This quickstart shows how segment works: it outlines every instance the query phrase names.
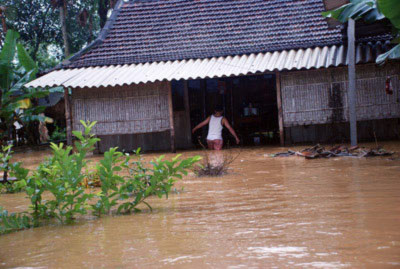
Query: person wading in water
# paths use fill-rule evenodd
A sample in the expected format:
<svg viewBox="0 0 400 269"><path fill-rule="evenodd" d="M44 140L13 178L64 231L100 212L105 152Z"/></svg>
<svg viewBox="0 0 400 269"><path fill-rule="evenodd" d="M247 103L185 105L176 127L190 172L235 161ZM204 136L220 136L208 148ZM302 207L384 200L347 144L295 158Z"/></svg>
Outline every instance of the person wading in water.
<svg viewBox="0 0 400 269"><path fill-rule="evenodd" d="M195 133L199 129L208 124L209 124L209 128L207 138L207 144L209 149L216 150L221 150L223 145L222 130L224 126L226 127L235 139L237 144L239 144L240 140L226 118L223 115L223 111L222 107L218 106L214 109L214 114L208 117L194 128L193 127L192 133Z"/></svg>

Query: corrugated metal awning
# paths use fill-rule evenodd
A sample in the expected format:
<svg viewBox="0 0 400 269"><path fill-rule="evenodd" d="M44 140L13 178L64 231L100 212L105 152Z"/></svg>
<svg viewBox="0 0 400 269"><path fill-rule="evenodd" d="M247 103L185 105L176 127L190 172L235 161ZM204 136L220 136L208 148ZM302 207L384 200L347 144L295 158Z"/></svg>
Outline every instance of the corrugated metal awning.
<svg viewBox="0 0 400 269"><path fill-rule="evenodd" d="M57 70L43 76L27 84L26 87L51 87L60 86L73 88L118 86L152 82L161 81L181 80L225 77L247 75L273 71L313 69L333 67L345 65L348 63L346 46L329 46L285 51L262 53L238 56L231 56L206 59L197 59L139 64L94 67L71 69ZM363 63L374 62L377 55L387 50L388 42L384 43L378 42L374 44L358 45L356 49L356 63Z"/></svg>

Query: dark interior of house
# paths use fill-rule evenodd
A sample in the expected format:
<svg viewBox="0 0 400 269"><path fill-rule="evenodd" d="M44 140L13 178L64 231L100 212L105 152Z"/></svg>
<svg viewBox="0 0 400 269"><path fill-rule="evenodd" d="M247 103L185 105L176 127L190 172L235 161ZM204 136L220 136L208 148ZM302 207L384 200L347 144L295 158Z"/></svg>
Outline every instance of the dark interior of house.
<svg viewBox="0 0 400 269"><path fill-rule="evenodd" d="M224 110L224 115L228 120L240 138L242 146L273 144L279 143L279 133L277 101L275 75L271 74L262 75L196 80L191 80L187 81L190 113L191 129L213 113L214 109L217 105L222 106ZM184 85L182 81L172 82L172 88L174 111L180 111L184 110ZM195 133L192 137L192 141L194 145L199 145L199 140L205 143L207 134L208 128L206 125L202 130ZM228 130L224 128L223 135L225 147L231 146L235 144L233 139Z"/></svg>

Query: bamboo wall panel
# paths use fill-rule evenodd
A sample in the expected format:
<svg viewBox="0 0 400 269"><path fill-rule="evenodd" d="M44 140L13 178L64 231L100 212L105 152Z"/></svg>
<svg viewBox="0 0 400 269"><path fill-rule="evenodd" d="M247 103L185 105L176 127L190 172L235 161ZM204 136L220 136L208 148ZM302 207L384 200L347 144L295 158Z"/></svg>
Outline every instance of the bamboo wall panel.
<svg viewBox="0 0 400 269"><path fill-rule="evenodd" d="M112 135L98 136L102 140L99 144L99 151L102 152L108 151L107 150L112 147L117 147L121 150L129 152L135 150L140 147L142 151L166 150L170 149L170 135L168 130L164 132L157 132L141 134L134 134ZM178 111L174 113L174 124L176 132L176 147L179 149L183 149L190 148L191 144L191 140L189 140L187 136L187 132L191 130L185 118L185 111Z"/></svg>
<svg viewBox="0 0 400 269"><path fill-rule="evenodd" d="M350 127L348 122L341 122L343 123L327 124L322 124L307 126L295 126L285 129L285 138L288 143L323 143L327 144L340 143L344 143L350 140ZM378 120L357 121L357 132L359 141L373 141L376 139L379 141L400 139L400 125L398 119L382 119Z"/></svg>
<svg viewBox="0 0 400 269"><path fill-rule="evenodd" d="M347 68L343 67L341 68L333 68L282 73L281 77L283 116L285 127L319 124L347 122L348 118L347 92L348 88L347 77ZM367 65L357 66L356 72L357 80L357 120L372 120L392 118L400 118L400 63L392 63L382 67L374 65ZM385 82L387 77L391 78L393 89L393 95L386 94L385 89Z"/></svg>
<svg viewBox="0 0 400 269"><path fill-rule="evenodd" d="M136 134L158 132L162 132L170 129L168 109L168 82L151 83L118 87L111 87L94 89L90 88L77 89L73 89L72 98L73 130L83 130L80 120L88 121L97 121L93 133L97 135L109 135Z"/></svg>

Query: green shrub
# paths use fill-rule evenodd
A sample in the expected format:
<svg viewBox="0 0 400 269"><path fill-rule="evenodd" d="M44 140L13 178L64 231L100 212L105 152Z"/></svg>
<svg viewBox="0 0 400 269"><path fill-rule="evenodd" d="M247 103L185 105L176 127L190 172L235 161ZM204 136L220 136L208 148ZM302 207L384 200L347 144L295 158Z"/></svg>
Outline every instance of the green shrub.
<svg viewBox="0 0 400 269"><path fill-rule="evenodd" d="M20 162L10 163L13 153L12 148L12 144L7 146L2 146L0 153L0 172L3 172L3 181L4 179L8 180L4 182L0 185L0 193L14 193L24 191L25 184L24 181L27 177L29 170L22 167ZM9 181L8 175L14 178L13 181Z"/></svg>
<svg viewBox="0 0 400 269"><path fill-rule="evenodd" d="M142 163L139 151L136 155L136 160L131 163L132 167L128 166L129 174L125 181L120 188L120 200L129 200L121 204L118 208L118 213L130 213L132 210L136 212L141 211L136 207L140 204L143 203L152 210L151 206L144 200L147 198L154 195L161 198L165 195L168 199L168 195L177 179L181 179L183 175L187 175L187 170L191 168L194 164L200 160L201 156L196 156L181 160L179 154L170 161L164 160L164 156L161 156L155 160L150 162L151 166L150 168L145 168Z"/></svg>
<svg viewBox="0 0 400 269"><path fill-rule="evenodd" d="M64 147L62 143L58 145L51 143L51 148L53 152L53 156L50 162L50 166L43 171L48 175L42 179L42 186L53 195L54 199L46 202L46 206L49 211L49 215L56 217L62 223L67 222L71 222L76 214L86 214L88 206L87 203L93 195L85 193L85 189L82 183L85 176L83 172L88 164L85 158L89 152L93 150L95 144L100 140L94 137L90 132L96 122L88 123L81 121L85 129L83 134L77 131L73 132L77 139L74 153L71 146Z"/></svg>
<svg viewBox="0 0 400 269"><path fill-rule="evenodd" d="M54 126L56 126L54 131L52 133L50 137L50 140L54 142L63 141L67 140L66 139L66 132L65 128L62 129L56 125Z"/></svg>
<svg viewBox="0 0 400 269"><path fill-rule="evenodd" d="M7 183L10 167L9 163L12 157L12 145L6 145L8 146L3 146L1 147L0 156L0 172L4 173L3 174L3 179L5 182L3 183Z"/></svg>
<svg viewBox="0 0 400 269"><path fill-rule="evenodd" d="M120 176L116 173L122 170L122 163L127 161L129 157L126 157L126 161L122 157L125 155L121 152L117 152L117 148L112 148L104 153L104 159L96 166L96 170L100 178L101 186L101 192L97 195L98 201L92 206L94 213L98 215L105 214L109 214L111 210L117 203L118 199L120 199L119 194L120 193L119 184L124 183L124 177Z"/></svg>
<svg viewBox="0 0 400 269"><path fill-rule="evenodd" d="M35 227L40 225L40 220L50 217L50 213L48 207L43 200L42 197L43 192L47 189L44 183L49 176L50 175L51 167L53 161L52 157L39 164L38 168L33 172L32 176L28 177L25 183L26 187L25 188L26 193L31 203L30 209L32 210L31 214Z"/></svg>
<svg viewBox="0 0 400 269"><path fill-rule="evenodd" d="M41 162L36 170L30 173L27 169L22 168L20 163L16 163L6 166L10 173L18 179L14 186L25 190L31 204L29 213L13 214L9 215L7 211L2 211L1 215L0 232L7 232L41 225L41 221L50 218L55 218L61 223L71 223L78 214L83 215L88 213L88 209L92 209L94 215L111 214L113 208L117 207L117 213L139 212L138 205L143 203L151 209L150 205L144 200L150 196L155 195L159 197L168 196L175 181L182 178L193 165L200 160L199 156L181 160L179 155L169 161L162 156L151 162L150 167L146 169L140 154L140 148L132 157L113 148L104 153L104 157L97 165L94 172L89 172L86 155L94 149L94 145L100 140L90 133L96 122L90 123L81 122L84 127L84 132L72 132L77 139L74 151L71 146L57 145L51 142L52 156ZM101 191L97 194L85 193L85 186L88 178L93 174L97 175L101 183ZM47 200L43 199L43 192L49 192L52 196ZM8 163L11 157L3 155L4 159ZM5 150L10 153L10 148ZM89 203L94 199L94 203Z"/></svg>
<svg viewBox="0 0 400 269"><path fill-rule="evenodd" d="M17 214L15 213L9 214L7 210L4 210L0 205L0 234L10 233L11 232L19 230L26 229L32 227L31 223L32 223L30 218L29 217L26 213L21 213Z"/></svg>
<svg viewBox="0 0 400 269"><path fill-rule="evenodd" d="M136 207L142 203L152 209L150 205L144 200L150 196L155 195L160 198L164 196L168 197L168 194L176 180L182 178L182 175L187 175L187 169L190 169L194 164L200 160L199 156L194 157L181 160L179 155L174 158L170 161L164 160L164 155L151 162L152 168L145 168L140 155L140 148L136 152L131 163L132 157L121 152L118 152L116 148L112 148L104 154L104 158L97 166L97 170L100 176L101 184L101 193L97 195L98 199L97 203L92 207L97 214L108 214L114 206L118 205L118 201L121 201L117 209L117 213L128 213L141 211ZM117 174L124 170L128 172L128 176L122 176Z"/></svg>

